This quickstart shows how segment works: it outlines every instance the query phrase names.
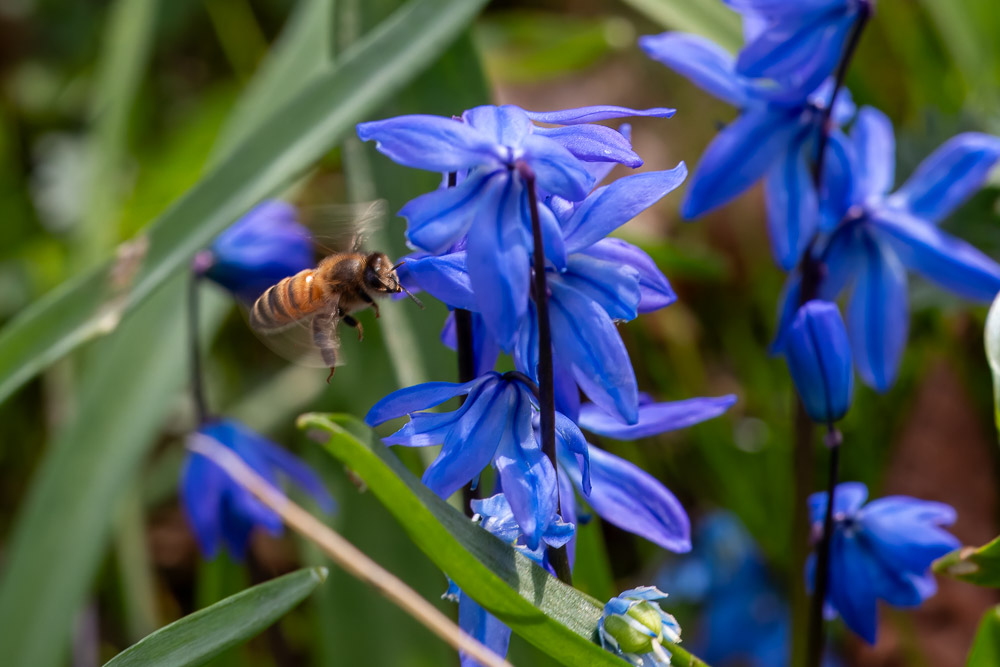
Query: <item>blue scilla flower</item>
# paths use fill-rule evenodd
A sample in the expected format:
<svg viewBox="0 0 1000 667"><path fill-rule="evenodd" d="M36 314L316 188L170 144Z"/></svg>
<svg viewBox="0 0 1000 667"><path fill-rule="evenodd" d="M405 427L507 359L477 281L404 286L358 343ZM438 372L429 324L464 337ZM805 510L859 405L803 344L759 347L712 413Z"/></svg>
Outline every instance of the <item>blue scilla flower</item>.
<svg viewBox="0 0 1000 667"><path fill-rule="evenodd" d="M598 633L603 647L621 657L630 664L642 667L649 665L663 667L671 664L671 655L663 648L663 644L675 644L680 642L681 629L675 618L661 609L654 601L667 598L667 594L652 586L645 586L624 591L606 604L598 624Z"/></svg>
<svg viewBox="0 0 1000 667"><path fill-rule="evenodd" d="M888 390L896 378L909 326L907 270L913 271L962 297L989 303L1000 289L1000 265L969 244L942 231L937 225L977 190L1000 158L1000 138L980 133L963 133L949 140L928 157L896 192L889 194L894 182L895 146L891 122L878 110L864 107L858 115L846 147L850 168L835 175L843 180L829 190L839 196L828 201L829 213L839 224L814 250L815 261L825 266L817 292L820 297L831 300L850 289L846 318L855 363L864 382L880 391ZM778 345L801 295L801 277L793 274L785 291Z"/></svg>
<svg viewBox="0 0 1000 667"><path fill-rule="evenodd" d="M870 643L874 644L877 630L877 600L881 599L896 607L916 607L936 592L936 582L930 568L932 561L961 546L959 541L941 527L951 525L956 519L955 510L949 505L902 496L888 496L864 504L868 494L866 486L856 481L836 486L834 500L834 527L830 548L830 562L827 603L843 620L850 629ZM827 494L823 492L811 495L809 503L814 532L821 534L827 506ZM815 575L815 555L807 565L807 576L811 582Z"/></svg>
<svg viewBox="0 0 1000 667"><path fill-rule="evenodd" d="M265 290L282 279L314 265L313 241L309 230L298 222L295 207L282 201L270 200L262 202L217 237L209 249L196 256L194 270L212 280L233 293L242 300L252 302Z"/></svg>
<svg viewBox="0 0 1000 667"><path fill-rule="evenodd" d="M833 72L841 58L850 29L863 15L867 16L871 9L872 0L724 0L728 6L761 24L760 28L741 51L737 61L737 71L745 77L775 80L787 94L808 95Z"/></svg>
<svg viewBox="0 0 1000 667"><path fill-rule="evenodd" d="M533 173L539 191L574 201L582 200L595 184L594 176L585 167L585 162L611 162L636 167L642 163L622 134L610 128L589 123L623 116L672 116L673 109L635 110L604 106L545 113L530 113L512 105L475 107L458 118L412 115L359 124L357 130L362 141L374 140L378 149L399 164L432 171L457 173L457 187L445 187L412 200L399 213L408 220L407 239L414 248L441 255L466 237L469 273L477 305L495 339L508 351L512 345L519 323L527 309L532 239L524 171ZM547 255L559 259L559 232L552 214L541 213ZM537 127L533 121L559 125L554 128Z"/></svg>
<svg viewBox="0 0 1000 667"><path fill-rule="evenodd" d="M475 515L472 520L479 522L481 527L516 549L536 563L552 572L547 560L547 549L563 547L571 538L575 529L573 525L565 523L557 516L548 526L542 536L540 545L534 550L528 548L525 537L504 494L500 493L489 498L472 500L471 505ZM459 624L462 629L501 656L506 655L512 630L462 592L454 582L450 582L449 588L444 597L459 604ZM475 667L480 664L464 653L460 653L462 667Z"/></svg>
<svg viewBox="0 0 1000 667"><path fill-rule="evenodd" d="M831 424L844 416L850 406L853 394L853 367L850 344L845 326L838 307L832 303L820 300L811 300L801 307L791 325L785 339L784 351L790 373L807 412L814 421L823 424Z"/></svg>
<svg viewBox="0 0 1000 667"><path fill-rule="evenodd" d="M180 491L183 507L203 554L209 558L214 557L221 542L233 557L239 559L245 554L249 538L254 529L260 528L274 535L281 534L282 524L280 517L257 500L251 493L235 482L213 462L198 453L189 452L181 474ZM209 438L230 449L267 481L275 485L279 474L289 479L310 495L325 512L332 512L335 506L334 501L314 472L303 462L279 446L234 420L225 419L206 422L190 438Z"/></svg>
<svg viewBox="0 0 1000 667"><path fill-rule="evenodd" d="M677 298L666 278L646 252L624 241L604 237L674 190L687 175L683 162L674 169L629 175L596 190L580 203L554 197L540 206L558 222L560 245L566 255L561 267L550 262L547 273L554 354L557 409L574 419L579 409L580 388L593 400L631 424L637 420L638 393L634 371L615 323L667 306ZM403 266L406 277L451 307L480 312L470 267L472 260L461 241L443 255L411 255ZM535 379L538 360L538 335L535 308L532 301L516 335L514 354L517 369ZM492 367L497 346L484 341L483 331L477 330L475 340L484 352L482 368ZM487 318L483 313L480 321L485 327Z"/></svg>
<svg viewBox="0 0 1000 667"><path fill-rule="evenodd" d="M400 430L384 440L387 444L413 446L443 445L440 454L424 473L423 482L438 495L446 497L476 478L490 463L496 468L501 486L530 549L537 549L550 525L556 518L557 496L556 472L542 450L535 429L537 406L531 389L515 376L491 372L465 384L430 382L399 390L382 399L370 410L365 419L371 427L406 414L411 420ZM583 439L573 421L558 413L556 418L558 433L570 440L569 446L574 447ZM453 412L437 413L421 412L458 396L466 396L463 405ZM581 451L584 479L590 475L586 467L587 451Z"/></svg>
<svg viewBox="0 0 1000 667"><path fill-rule="evenodd" d="M787 271L795 266L821 222L818 198L809 164L816 150L816 138L833 90L829 79L807 95L780 95L781 87L738 74L734 57L714 43L700 36L673 32L641 37L638 43L650 57L665 64L708 92L740 109L740 116L724 128L709 145L692 177L681 210L685 218L695 218L730 201L764 177L770 239L776 262ZM831 115L835 125L843 124L853 115L854 107L847 90L840 90ZM839 133L833 131L823 173L837 170L838 147L841 143Z"/></svg>
<svg viewBox="0 0 1000 667"><path fill-rule="evenodd" d="M587 503L603 520L642 537L669 551L684 552L691 550L690 523L684 508L674 494L652 475L630 462L592 444L571 442L578 435L573 430L557 434L557 451L560 468L560 498L563 515L572 521L577 515L574 487L585 499ZM630 440L684 428L720 415L736 401L735 396L693 399L671 403L657 403L645 395L640 395L639 421L629 426L591 402L581 405L579 423L580 427L593 433L621 440ZM585 446L590 460L585 462L580 452ZM589 483L584 473L584 465L589 466Z"/></svg>

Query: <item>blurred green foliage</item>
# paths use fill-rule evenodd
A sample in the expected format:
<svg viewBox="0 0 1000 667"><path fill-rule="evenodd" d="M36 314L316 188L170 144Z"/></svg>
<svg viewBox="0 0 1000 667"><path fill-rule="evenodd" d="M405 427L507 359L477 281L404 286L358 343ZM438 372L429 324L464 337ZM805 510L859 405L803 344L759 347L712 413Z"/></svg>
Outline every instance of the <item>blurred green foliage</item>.
<svg viewBox="0 0 1000 667"><path fill-rule="evenodd" d="M58 285L109 255L199 180L206 165L253 131L225 124L232 110L269 112L309 74L309 58L275 67L269 57L295 4L284 0L83 3L64 0L17 0L0 4L0 321L8 322ZM200 563L173 497L181 437L193 425L184 385L181 301L177 286L149 298L115 334L148 340L146 357L109 362L106 339L51 367L0 405L0 537L7 553L15 521L58 522L58 496L42 514L24 514L45 456L70 451L64 474L100 486L111 469L92 465L112 435L132 447L104 452L133 474L135 489L91 489L95 512L103 512L110 498L126 498L108 527L115 541L82 531L49 530L54 558L71 564L50 584L79 590L98 615L97 635L75 622L76 652L96 638L103 660L135 641L137 609L161 624L300 564L322 564L322 558L292 538L256 541L251 564ZM600 443L651 471L677 493L693 516L720 506L735 511L761 543L775 572L791 582L791 457L793 393L782 361L766 355L783 278L769 257L760 196L749 195L694 225L678 221L676 193L657 207L655 219L623 230L623 236L647 249L676 285L680 302L622 328L642 389L666 400L735 391L741 399L729 415L696 428L638 443ZM543 3L497 2L427 70L370 117L412 112L450 114L493 99L550 107L602 102L679 108L672 121L636 122L636 148L657 169L685 160L693 168L706 144L733 111L641 55L633 37L669 28L699 31L734 49L739 46L739 25L717 0L595 0L583 4L550 0ZM321 373L288 366L259 344L223 294L209 291L217 326L207 327L209 392L213 407L298 448L321 470L342 506L333 523L344 534L429 599L445 591L445 578L407 538L372 494L359 492L349 473L300 441L291 428L294 416L309 409L363 414L377 399L406 382L454 378L455 358L437 340L446 310L437 303L418 313L404 302L378 321L364 312L365 342L344 341L349 362L327 387ZM1000 101L1000 15L993 0L882 0L847 79L856 101L884 109L897 125L899 183L937 145L960 130L1000 131L995 115ZM862 389L845 424L844 478L864 481L878 494L931 363L944 360L956 373L984 432L991 433L992 397L978 337L985 313L917 284L913 328L899 384L884 397ZM451 652L398 610L337 570L317 595L264 636L222 657L216 664L389 664L415 667L448 664ZM288 195L307 205L383 196L394 212L408 199L437 185L437 176L406 170L351 140L329 153ZM670 555L594 519L581 529L579 585L597 598L649 580ZM400 3L337 1L332 30L317 30L306 44L328 51L332 61ZM1000 256L995 187L976 197L945 225L993 255ZM517 666L552 663L515 637L510 658ZM403 252L402 221L392 218L379 244L394 255ZM276 95L252 93L270 67L272 80L292 86ZM84 551L103 561L100 571L71 565ZM85 616L77 609L60 610L54 623ZM399 453L415 471L422 463L413 452ZM125 401L139 392L152 398L146 404Z"/></svg>

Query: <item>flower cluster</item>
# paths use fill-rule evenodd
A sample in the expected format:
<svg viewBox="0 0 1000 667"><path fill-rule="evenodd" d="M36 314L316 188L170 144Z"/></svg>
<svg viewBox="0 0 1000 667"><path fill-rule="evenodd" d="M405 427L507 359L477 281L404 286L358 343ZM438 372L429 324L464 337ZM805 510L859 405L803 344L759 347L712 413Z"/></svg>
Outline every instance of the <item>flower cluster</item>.
<svg viewBox="0 0 1000 667"><path fill-rule="evenodd" d="M696 217L735 198L763 177L772 249L777 263L790 274L785 293L775 351L783 350L784 334L802 303L816 297L833 300L848 292L846 319L854 359L863 382L883 392L895 382L908 328L907 269L959 295L978 301L990 301L1000 289L1000 265L970 245L940 230L938 224L983 185L987 174L1000 158L1000 138L978 133L964 133L948 141L924 161L906 183L894 193L894 138L891 124L882 112L866 107L857 112L850 96L829 77L843 56L847 36L871 14L870 0L823 0L796 2L765 0L728 0L727 4L743 15L747 44L736 58L705 38L673 32L639 39L645 53L685 76L710 93L740 108L740 116L721 131L705 152L691 180L682 210L686 217ZM849 134L839 129L850 124Z"/></svg>
<svg viewBox="0 0 1000 667"><path fill-rule="evenodd" d="M929 568L934 560L959 547L960 541L940 527L951 525L956 517L954 509L946 504L921 500L904 496L888 496L864 504L869 492L863 483L847 482L836 486L833 505L834 528L830 548L829 582L826 603L831 611L839 614L849 628L870 643L874 644L877 630L877 600L882 599L897 607L915 607L936 592L936 582ZM810 497L809 502L814 532L821 534L828 501L827 493L817 493ZM808 564L808 580L814 580L815 557Z"/></svg>
<svg viewBox="0 0 1000 667"><path fill-rule="evenodd" d="M410 288L424 290L455 311L466 311L473 340L460 341L454 316L447 323L442 337L450 344L472 346L476 378L464 383L432 382L395 391L374 406L365 419L374 426L408 414L411 420L385 442L405 446L443 445L440 453L424 474L424 483L444 497L469 484L475 487L487 466L496 469L496 496L473 506L487 528L549 568L549 549L566 544L571 563L578 491L604 520L677 552L690 549L689 520L677 498L652 475L588 442L582 430L619 439L634 439L691 425L723 413L736 399L730 396L661 404L642 394L616 325L670 304L677 299L669 283L645 251L607 235L674 190L687 175L683 163L670 170L631 174L595 189L617 163L636 168L642 161L632 149L628 125L617 130L591 122L630 116L670 117L672 109L635 110L604 106L535 114L510 105L479 107L454 118L407 116L358 125L359 137L376 142L377 149L400 164L444 173L441 187L410 202L400 212L408 221L407 239L414 250L399 271ZM504 627L458 594L471 630ZM547 415L555 422L554 452L546 455L544 425ZM500 352L511 354L515 370L503 374L494 370ZM450 413L427 411L459 396L462 404ZM553 390L555 408L549 416L541 398L547 386ZM542 373L545 345L551 348L552 374ZM478 635L492 645L500 639Z"/></svg>

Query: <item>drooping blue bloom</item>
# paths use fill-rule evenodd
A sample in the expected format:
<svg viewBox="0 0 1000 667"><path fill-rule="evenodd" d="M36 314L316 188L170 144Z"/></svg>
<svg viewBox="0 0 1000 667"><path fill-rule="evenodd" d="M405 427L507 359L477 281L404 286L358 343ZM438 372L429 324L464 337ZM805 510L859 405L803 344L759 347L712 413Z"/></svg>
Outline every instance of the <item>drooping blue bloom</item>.
<svg viewBox="0 0 1000 667"><path fill-rule="evenodd" d="M709 145L691 179L681 213L687 218L695 218L732 200L764 177L771 245L777 263L786 270L793 268L821 223L819 206L810 163L815 160L816 138L833 90L832 82L828 80L804 95L795 90L790 92L773 83L749 78L738 73L734 57L717 45L703 37L681 33L669 32L660 35L640 37L639 43L647 55L685 76L701 88L740 109L739 117L723 129ZM853 115L854 107L847 90L840 90L831 115L835 125L843 124ZM834 131L824 164L824 171L836 171L841 141L840 131Z"/></svg>
<svg viewBox="0 0 1000 667"><path fill-rule="evenodd" d="M853 366L850 343L839 309L832 302L813 300L803 305L799 310L786 335L784 350L790 373L806 411L813 420L822 424L831 424L844 416L850 406L853 394Z"/></svg>
<svg viewBox="0 0 1000 667"><path fill-rule="evenodd" d="M737 61L737 70L741 75L751 78L764 78L776 81L787 94L808 95L833 72L842 56L851 28L863 13L867 15L871 11L870 0L724 0L728 6L752 19L762 21L763 27L741 51Z"/></svg>
<svg viewBox="0 0 1000 667"><path fill-rule="evenodd" d="M382 399L367 414L366 421L371 427L408 414L411 422L383 441L391 445L417 446L443 445L440 454L424 473L423 482L438 495L447 497L466 484L477 479L484 468L491 464L496 468L501 486L530 549L537 549L550 525L556 518L557 496L556 473L542 449L533 427L538 408L529 388L515 378L490 372L466 384L431 382L399 390ZM458 396L466 396L464 403L454 412L436 413L421 412ZM571 421L557 412L557 424L563 433L582 435Z"/></svg>
<svg viewBox="0 0 1000 667"><path fill-rule="evenodd" d="M630 175L597 189L579 204L555 197L539 206L557 221L565 257L561 267L551 262L547 270L548 298L554 354L557 409L573 419L578 413L580 388L593 400L632 424L637 418L638 388L628 355L615 322L633 320L639 313L652 311L672 303L677 298L667 280L650 257L640 249L624 241L604 237L668 194L682 182L687 172L683 163L674 169ZM404 280L411 281L452 307L479 311L470 266L471 258L460 241L442 256L415 254L406 258ZM537 320L533 300L517 334L514 355L517 369L537 380L538 344ZM481 369L491 368L500 344L487 340L485 316L473 322L479 326L474 338Z"/></svg>
<svg viewBox="0 0 1000 667"><path fill-rule="evenodd" d="M691 550L690 523L684 508L674 494L652 475L626 460L588 443L570 443L576 434L570 431L565 434L557 433L557 452L560 465L560 498L563 515L571 520L576 516L576 502L573 486L583 495L587 503L603 520L642 537L670 551L685 552ZM635 425L626 425L613 415L600 409L596 404L586 403L581 406L579 424L584 430L622 440L630 440L688 427L723 414L735 401L735 396L693 399L672 403L655 403L645 394L640 396L639 419ZM581 453L585 446L589 455L590 485L581 472L584 464Z"/></svg>
<svg viewBox="0 0 1000 667"><path fill-rule="evenodd" d="M936 592L936 582L930 568L933 561L960 546L960 541L941 527L951 525L956 519L955 510L949 505L902 496L888 496L864 504L869 492L863 483L849 482L836 486L834 500L834 527L831 544L827 604L839 614L849 628L871 644L875 643L877 628L877 600L881 599L896 607L916 607ZM823 492L810 496L809 503L814 533L821 534L827 506L827 494ZM815 555L807 565L807 576L811 583L815 576Z"/></svg>
<svg viewBox="0 0 1000 667"><path fill-rule="evenodd" d="M225 545L231 556L240 559L244 556L251 533L258 527L274 535L281 534L282 524L280 517L256 499L251 493L235 482L212 461L198 453L189 452L181 474L180 491L183 508L202 552L208 558L215 557L220 543ZM209 438L230 449L268 482L276 485L279 474L289 479L311 496L324 511L332 512L335 506L334 501L313 471L303 462L279 446L234 420L225 419L206 422L190 438Z"/></svg>
<svg viewBox="0 0 1000 667"><path fill-rule="evenodd" d="M412 200L399 213L408 220L407 238L414 248L436 254L445 253L463 238L467 238L468 269L477 307L496 340L507 350L512 346L519 322L527 310L532 235L523 166L535 175L539 197L550 193L574 202L584 198L596 182L585 162L611 162L636 167L642 162L625 137L611 128L588 123L626 116L673 116L673 109L636 110L603 106L544 113L528 112L512 105L475 107L458 118L415 115L359 124L357 130L362 141L375 140L378 150L400 164L426 170L461 174L457 187L445 187ZM540 221L545 231L546 255L560 264L559 233L553 216L543 212ZM560 125L554 128L537 127L532 121Z"/></svg>
<svg viewBox="0 0 1000 667"><path fill-rule="evenodd" d="M282 279L314 265L314 254L312 237L308 229L298 222L295 207L279 200L267 200L258 205L217 237L209 249L196 256L194 270L232 292L243 301L252 302L265 290Z"/></svg>
<svg viewBox="0 0 1000 667"><path fill-rule="evenodd" d="M624 591L606 604L598 624L598 631L602 646L632 665L640 666L651 665L662 667L671 665L671 655L663 648L663 644L675 644L680 642L681 628L674 617L661 609L654 601L664 599L668 596L653 586L645 586Z"/></svg>
<svg viewBox="0 0 1000 667"><path fill-rule="evenodd" d="M473 518L483 528L551 572L552 568L547 561L547 548L558 548L563 546L571 539L575 529L574 525L565 523L557 516L546 528L538 548L533 550L528 547L523 533L505 496L501 493L488 498L471 500L472 509L476 514ZM459 624L461 629L480 641L500 656L506 656L511 630L463 592L452 581L445 597L459 603ZM462 667L477 667L480 663L463 653L459 653Z"/></svg>
<svg viewBox="0 0 1000 667"><path fill-rule="evenodd" d="M845 318L855 361L863 382L883 392L895 382L908 331L907 269L960 296L989 303L1000 289L1000 265L969 244L940 230L937 224L980 188L1000 156L1000 138L974 132L953 137L923 161L906 183L893 194L888 194L894 183L894 141L891 121L876 109L864 108L858 115L846 147L850 168L837 175L844 181L829 190L840 195L828 202L829 215L840 224L814 250L814 261L825 266L817 295L830 301L847 289L852 289ZM785 293L778 349L799 297L801 277L793 274Z"/></svg>

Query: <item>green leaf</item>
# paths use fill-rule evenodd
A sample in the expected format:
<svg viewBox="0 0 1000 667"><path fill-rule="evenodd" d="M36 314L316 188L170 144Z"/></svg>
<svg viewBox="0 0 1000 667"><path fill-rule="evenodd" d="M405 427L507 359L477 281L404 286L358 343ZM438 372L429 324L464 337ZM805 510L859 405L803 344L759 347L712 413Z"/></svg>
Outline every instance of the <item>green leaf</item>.
<svg viewBox="0 0 1000 667"><path fill-rule="evenodd" d="M124 651L107 663L105 667L182 667L200 665L229 648L247 641L278 620L314 591L326 579L327 571L324 567L302 569L250 588L161 628Z"/></svg>
<svg viewBox="0 0 1000 667"><path fill-rule="evenodd" d="M1000 664L1000 607L994 607L986 612L981 621L967 661L967 667L994 667Z"/></svg>
<svg viewBox="0 0 1000 667"><path fill-rule="evenodd" d="M201 181L150 226L144 236L149 245L138 272L132 277L119 270L112 275L110 264L56 289L8 325L0 335L0 401L45 367L85 341L114 329L118 316L137 305L178 270L182 270L198 250L261 199L279 190L331 149L359 121L426 67L474 18L487 0L412 0L346 52L337 66L314 78L306 88L287 101ZM126 278L112 279L124 273Z"/></svg>
<svg viewBox="0 0 1000 667"><path fill-rule="evenodd" d="M373 439L363 424L351 416L308 414L299 418L299 426L310 431L329 453L347 465L394 516L419 548L470 596L536 647L566 665L621 666L622 662L597 644L597 623L601 615L603 603L559 581L512 548L470 522L468 518L432 493L402 465L389 449ZM705 664L677 646L668 645L675 667L685 667Z"/></svg>
<svg viewBox="0 0 1000 667"><path fill-rule="evenodd" d="M977 548L966 546L945 555L934 562L933 568L936 573L947 575L966 582L985 587L1000 588L1000 536L985 545Z"/></svg>
<svg viewBox="0 0 1000 667"><path fill-rule="evenodd" d="M728 9L718 0L623 0L626 4L666 28L699 34L712 40L731 52L737 51L743 44L740 19L738 14Z"/></svg>
<svg viewBox="0 0 1000 667"><path fill-rule="evenodd" d="M1000 432L1000 294L991 306L987 317L984 335L986 354L993 380L995 420L996 427Z"/></svg>

